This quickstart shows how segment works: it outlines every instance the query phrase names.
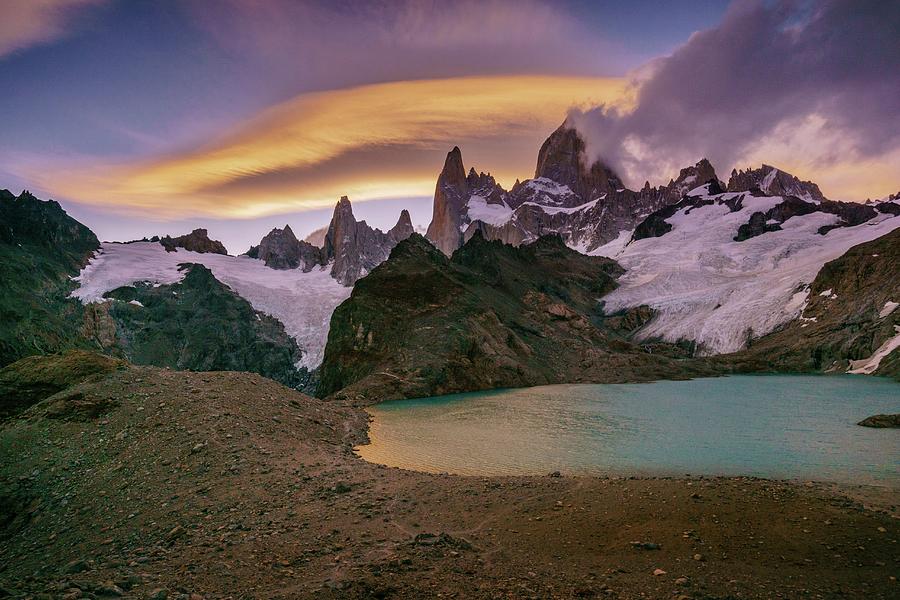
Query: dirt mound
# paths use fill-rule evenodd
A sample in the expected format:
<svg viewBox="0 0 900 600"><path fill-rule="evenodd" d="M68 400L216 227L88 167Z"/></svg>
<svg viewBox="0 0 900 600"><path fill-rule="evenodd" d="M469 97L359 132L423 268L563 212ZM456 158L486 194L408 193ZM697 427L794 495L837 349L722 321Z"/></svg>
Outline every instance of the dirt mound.
<svg viewBox="0 0 900 600"><path fill-rule="evenodd" d="M0 370L0 420L11 416L50 396L93 377L101 376L124 367L125 362L93 353L79 350L72 350L59 355L33 356L22 359Z"/></svg>

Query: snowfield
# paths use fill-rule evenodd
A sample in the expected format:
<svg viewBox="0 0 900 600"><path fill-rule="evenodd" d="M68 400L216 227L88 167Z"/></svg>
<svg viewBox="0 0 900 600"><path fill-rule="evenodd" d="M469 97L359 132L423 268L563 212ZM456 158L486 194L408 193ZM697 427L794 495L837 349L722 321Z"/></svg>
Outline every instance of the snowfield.
<svg viewBox="0 0 900 600"><path fill-rule="evenodd" d="M766 211L782 201L782 197L754 197L745 193L742 209L733 213L723 204L681 209L667 220L674 228L661 237L643 239L623 244L629 237L624 235L591 253L616 259L627 271L619 280L620 287L604 298L607 312L646 304L657 311L657 315L639 334L640 339L661 338L668 341L692 340L701 345L701 353L708 355L736 351L744 348L749 336L758 337L801 315L808 296L808 286L825 263L842 255L852 246L877 238L900 226L900 217L882 214L860 226L835 228L823 236L816 233L819 227L836 223L837 216L818 212L792 218L782 223L782 230L763 234L741 242L733 241L739 226L747 222L753 212ZM728 193L710 197L720 201L740 194Z"/></svg>
<svg viewBox="0 0 900 600"><path fill-rule="evenodd" d="M144 281L157 285L177 283L185 274L177 269L180 263L199 263L210 269L215 277L249 302L255 310L268 314L283 323L287 334L295 339L303 354L297 366L313 369L322 363L331 316L335 308L349 296L352 288L343 286L330 276L330 266L305 273L298 269L288 270L277 270L267 267L261 260L207 253L196 253L182 249L169 253L160 244L152 242L126 243L102 243L101 249L75 279L81 285L71 295L86 303L105 301L102 295L116 288Z"/></svg>

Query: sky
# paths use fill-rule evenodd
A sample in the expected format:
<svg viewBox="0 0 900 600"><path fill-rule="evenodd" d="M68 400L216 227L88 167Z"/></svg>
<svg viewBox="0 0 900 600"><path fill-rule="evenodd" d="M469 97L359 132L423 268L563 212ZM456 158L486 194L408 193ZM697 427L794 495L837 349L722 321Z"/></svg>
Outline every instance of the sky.
<svg viewBox="0 0 900 600"><path fill-rule="evenodd" d="M350 196L356 216L386 230L406 207L419 227L429 223L435 181L448 150L459 145L466 165L491 173L504 185L533 176L538 146L566 118L584 134L592 157L614 166L631 186L666 183L680 168L708 156L724 180L732 168L770 163L817 183L828 197L857 201L900 191L900 49L900 3L870 0L696 0L692 1L392 0L315 2L295 0L0 0L0 132L0 187L53 198L105 240L124 240L205 227L233 253L243 252L271 228L288 224L300 235L326 225L338 197Z"/></svg>

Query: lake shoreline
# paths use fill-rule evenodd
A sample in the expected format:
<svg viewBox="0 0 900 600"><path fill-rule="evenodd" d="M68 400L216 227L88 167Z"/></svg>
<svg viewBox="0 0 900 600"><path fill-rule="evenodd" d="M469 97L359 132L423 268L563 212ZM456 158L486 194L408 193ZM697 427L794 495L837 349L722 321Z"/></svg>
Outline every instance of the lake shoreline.
<svg viewBox="0 0 900 600"><path fill-rule="evenodd" d="M68 394L38 405L0 429L0 454L17 459L0 461L0 483L32 513L0 548L0 586L20 595L46 593L56 596L66 586L99 589L108 582L130 586L124 596L147 599L155 589L168 590L170 599L195 593L205 598L393 598L422 597L477 598L520 597L698 598L804 596L887 598L895 595L897 519L829 487L746 478L671 479L556 477L467 477L435 475L373 465L354 455L352 448L366 438L366 413L358 408L311 399L258 376L242 373L190 373L130 367L77 386L84 399L112 399L116 403L99 419L69 422L55 417ZM30 444L37 436L54 444Z"/></svg>
<svg viewBox="0 0 900 600"><path fill-rule="evenodd" d="M574 384L498 390L387 402L364 407L367 418L366 440L357 447L357 455L375 463L425 472L477 476L539 476L556 471L573 476L602 477L680 478L684 475L711 477L754 477L802 484L808 481L900 491L900 474L892 465L892 453L900 454L899 438L887 431L877 432L856 425L862 416L895 407L894 395L900 388L894 381L846 376L834 377L824 393L820 375L756 375L633 384Z"/></svg>

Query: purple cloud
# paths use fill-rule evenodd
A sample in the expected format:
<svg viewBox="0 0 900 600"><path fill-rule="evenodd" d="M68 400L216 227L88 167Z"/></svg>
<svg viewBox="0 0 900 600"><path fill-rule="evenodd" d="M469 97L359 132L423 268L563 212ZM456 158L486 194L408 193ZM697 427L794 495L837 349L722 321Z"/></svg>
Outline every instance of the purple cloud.
<svg viewBox="0 0 900 600"><path fill-rule="evenodd" d="M814 117L832 145L817 149L815 158L820 167L850 156L865 159L895 152L900 148L900 28L900 3L880 0L824 0L819 2L746 0L733 3L719 27L696 33L671 55L648 65L636 92L636 103L632 112L619 112L606 106L570 113L570 119L586 137L592 158L601 158L636 185L705 156L721 169L730 168L776 136L782 138L794 128L799 132Z"/></svg>

